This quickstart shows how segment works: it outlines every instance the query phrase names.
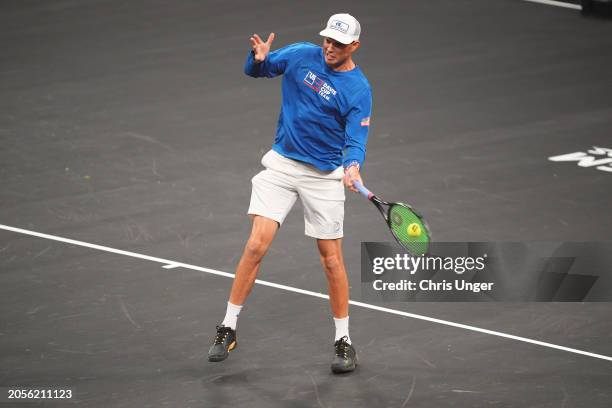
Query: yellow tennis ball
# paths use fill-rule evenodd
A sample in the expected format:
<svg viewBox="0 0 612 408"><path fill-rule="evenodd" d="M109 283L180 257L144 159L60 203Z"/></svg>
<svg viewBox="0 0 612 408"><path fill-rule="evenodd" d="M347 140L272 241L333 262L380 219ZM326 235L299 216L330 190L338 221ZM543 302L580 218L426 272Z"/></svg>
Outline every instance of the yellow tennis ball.
<svg viewBox="0 0 612 408"><path fill-rule="evenodd" d="M415 223L411 223L408 227L408 235L413 237L417 237L421 235L421 228L419 224Z"/></svg>

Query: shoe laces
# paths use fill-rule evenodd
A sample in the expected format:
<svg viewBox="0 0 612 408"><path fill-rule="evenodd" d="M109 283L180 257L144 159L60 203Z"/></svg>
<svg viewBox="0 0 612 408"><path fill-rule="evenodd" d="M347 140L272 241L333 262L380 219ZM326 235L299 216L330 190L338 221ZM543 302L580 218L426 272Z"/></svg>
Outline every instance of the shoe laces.
<svg viewBox="0 0 612 408"><path fill-rule="evenodd" d="M222 344L225 340L230 332L231 328L222 325L220 326L216 326L217 333L215 339L214 343L215 345Z"/></svg>
<svg viewBox="0 0 612 408"><path fill-rule="evenodd" d="M334 345L335 347L335 352L336 356L341 357L348 358L348 351L350 346L348 342L348 338L347 336L343 336L343 337L336 341Z"/></svg>

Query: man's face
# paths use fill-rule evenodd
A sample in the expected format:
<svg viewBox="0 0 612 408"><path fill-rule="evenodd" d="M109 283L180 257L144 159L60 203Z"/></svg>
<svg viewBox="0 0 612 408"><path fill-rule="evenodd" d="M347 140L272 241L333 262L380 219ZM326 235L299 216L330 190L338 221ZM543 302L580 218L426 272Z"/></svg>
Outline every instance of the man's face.
<svg viewBox="0 0 612 408"><path fill-rule="evenodd" d="M350 44L343 44L335 40L328 37L325 37L323 41L323 49L324 53L325 61L329 66L333 68L341 66L352 54L359 47L360 43L357 41Z"/></svg>

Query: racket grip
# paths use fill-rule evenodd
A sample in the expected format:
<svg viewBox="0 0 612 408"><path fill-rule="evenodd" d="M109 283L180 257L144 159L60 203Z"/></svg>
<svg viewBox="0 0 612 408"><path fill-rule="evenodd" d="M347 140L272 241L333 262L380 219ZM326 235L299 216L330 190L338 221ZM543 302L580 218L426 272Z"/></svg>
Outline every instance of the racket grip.
<svg viewBox="0 0 612 408"><path fill-rule="evenodd" d="M367 198L370 199L374 194L372 193L366 188L358 181L356 181L355 180L354 185L361 194Z"/></svg>

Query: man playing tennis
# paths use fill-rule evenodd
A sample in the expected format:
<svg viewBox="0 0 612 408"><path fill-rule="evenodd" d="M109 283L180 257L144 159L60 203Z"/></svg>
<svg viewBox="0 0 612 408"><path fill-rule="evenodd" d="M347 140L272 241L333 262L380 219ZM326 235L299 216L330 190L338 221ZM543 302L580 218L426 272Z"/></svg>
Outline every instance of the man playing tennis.
<svg viewBox="0 0 612 408"><path fill-rule="evenodd" d="M359 48L360 23L350 14L336 14L331 17L320 35L324 37L322 47L306 42L298 43L270 52L275 35L271 33L265 42L256 34L250 38L252 49L247 58L244 70L247 75L254 77L274 77L282 74L282 103L275 141L270 151L262 157L264 169L252 179L252 193L248 212L253 222L251 233L237 267L224 320L217 328L217 334L208 355L209 361L223 361L236 345L236 329L237 317L254 283L260 264L279 228L299 196L304 208L305 234L316 239L322 265L327 277L330 301L335 325L335 355L331 368L335 374L354 370L357 358L349 336L348 317L349 285L343 260L342 245L345 194L343 183L352 191L357 191L353 183L361 180L360 172L365 156L372 102L370 85L359 67L353 62L352 55Z"/></svg>

